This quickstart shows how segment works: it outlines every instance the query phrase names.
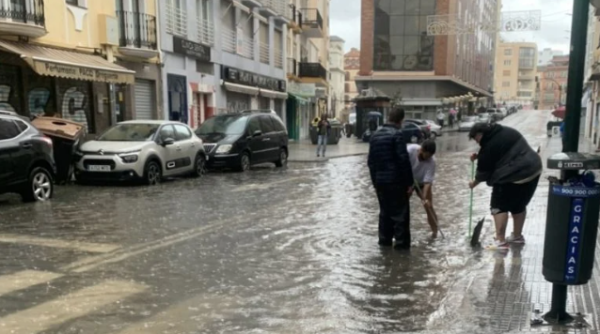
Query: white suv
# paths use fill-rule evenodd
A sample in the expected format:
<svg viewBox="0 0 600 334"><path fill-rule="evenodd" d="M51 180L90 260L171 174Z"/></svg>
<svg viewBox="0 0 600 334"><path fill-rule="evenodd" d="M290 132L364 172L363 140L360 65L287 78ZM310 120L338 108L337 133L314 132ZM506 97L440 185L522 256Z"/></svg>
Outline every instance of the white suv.
<svg viewBox="0 0 600 334"><path fill-rule="evenodd" d="M190 174L200 177L205 173L207 157L202 142L187 125L178 122L166 121L125 121L117 124L96 139L82 144L77 151L75 175L78 182L93 181L142 179L146 184L152 185L160 182L163 176L172 176Z"/></svg>

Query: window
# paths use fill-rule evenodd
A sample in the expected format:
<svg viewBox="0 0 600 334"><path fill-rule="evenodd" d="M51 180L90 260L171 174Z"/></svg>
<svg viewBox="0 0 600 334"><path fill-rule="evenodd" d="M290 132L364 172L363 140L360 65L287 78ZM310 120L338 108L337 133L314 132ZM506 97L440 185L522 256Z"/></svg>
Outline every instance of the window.
<svg viewBox="0 0 600 334"><path fill-rule="evenodd" d="M512 62L511 60L504 60L504 65L506 66L510 66Z"/></svg>
<svg viewBox="0 0 600 334"><path fill-rule="evenodd" d="M184 126L180 125L174 125L175 131L175 139L178 141L191 139L192 135L188 128Z"/></svg>
<svg viewBox="0 0 600 334"><path fill-rule="evenodd" d="M160 131L160 139L163 140L170 138L175 139L175 135L174 130L172 125L166 125L162 127Z"/></svg>
<svg viewBox="0 0 600 334"><path fill-rule="evenodd" d="M252 135L257 131L261 131L260 125L259 122L258 117L251 117L248 123L248 132L251 136Z"/></svg>
<svg viewBox="0 0 600 334"><path fill-rule="evenodd" d="M511 56L512 54L512 49L504 49L504 55L507 56Z"/></svg>
<svg viewBox="0 0 600 334"><path fill-rule="evenodd" d="M7 119L0 119L0 140L5 140L14 138L18 136L22 131L18 127L16 123L11 120Z"/></svg>
<svg viewBox="0 0 600 334"><path fill-rule="evenodd" d="M25 132L23 131L27 130L28 126L25 122L17 120L15 122L20 132Z"/></svg>
<svg viewBox="0 0 600 334"><path fill-rule="evenodd" d="M532 96L532 92L519 91L518 93L518 97L530 97Z"/></svg>
<svg viewBox="0 0 600 334"><path fill-rule="evenodd" d="M281 132L285 132L286 131L285 126L281 120L277 117L271 116L271 119L274 126L275 131ZM275 101L279 101L279 98L278 100Z"/></svg>
<svg viewBox="0 0 600 334"><path fill-rule="evenodd" d="M274 126L269 115L261 115L259 118L261 131L266 134L274 132L275 130Z"/></svg>
<svg viewBox="0 0 600 334"><path fill-rule="evenodd" d="M504 70L503 72L503 76L509 76L511 75L511 71L509 70Z"/></svg>
<svg viewBox="0 0 600 334"><path fill-rule="evenodd" d="M436 0L412 0L410 1L379 1L375 2L374 50L373 66L374 70L393 71L428 71L433 69L434 38L427 35L427 16L436 14L435 6Z"/></svg>
<svg viewBox="0 0 600 334"><path fill-rule="evenodd" d="M66 3L70 5L81 7L87 8L87 0L66 0Z"/></svg>
<svg viewBox="0 0 600 334"><path fill-rule="evenodd" d="M502 82L502 87L510 87L510 83L509 81L506 81Z"/></svg>

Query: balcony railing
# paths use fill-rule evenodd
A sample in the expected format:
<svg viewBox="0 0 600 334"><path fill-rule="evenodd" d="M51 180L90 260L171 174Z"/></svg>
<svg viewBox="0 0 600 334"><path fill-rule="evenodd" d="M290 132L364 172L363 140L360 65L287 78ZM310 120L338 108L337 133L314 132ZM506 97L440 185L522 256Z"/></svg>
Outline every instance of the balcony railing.
<svg viewBox="0 0 600 334"><path fill-rule="evenodd" d="M302 13L297 9L295 5L291 4L287 7L286 14L286 16L289 20L293 22L301 28L302 26Z"/></svg>
<svg viewBox="0 0 600 334"><path fill-rule="evenodd" d="M116 14L119 20L120 36L119 42L121 47L145 48L155 50L157 49L156 23L156 19L154 16L143 13L124 11L117 11Z"/></svg>
<svg viewBox="0 0 600 334"><path fill-rule="evenodd" d="M166 9L166 31L171 34L183 37L187 37L187 12L183 9L175 6L167 2Z"/></svg>
<svg viewBox="0 0 600 334"><path fill-rule="evenodd" d="M241 41L238 49L238 37L235 31L227 28L223 27L221 32L222 44L222 50L231 53L238 54L244 57L248 58L253 59L254 47L253 45L254 43L253 39L246 36L241 36Z"/></svg>
<svg viewBox="0 0 600 334"><path fill-rule="evenodd" d="M327 70L319 63L315 63L301 62L299 65L299 77L321 78L327 81L328 77Z"/></svg>
<svg viewBox="0 0 600 334"><path fill-rule="evenodd" d="M302 15L302 25L305 26L309 26L315 28L323 29L323 19L318 9L314 8L304 8L300 10L300 11Z"/></svg>
<svg viewBox="0 0 600 334"><path fill-rule="evenodd" d="M260 1L263 5L263 6L271 9L275 12L282 15L285 14L286 10L287 0L260 0Z"/></svg>
<svg viewBox="0 0 600 334"><path fill-rule="evenodd" d="M12 1L0 1L0 20L9 21L34 25L42 27L45 27L44 0L35 0L31 1L25 0L14 0Z"/></svg>
<svg viewBox="0 0 600 334"><path fill-rule="evenodd" d="M292 58L287 58L287 74L295 76L298 76L298 68L296 59Z"/></svg>
<svg viewBox="0 0 600 334"><path fill-rule="evenodd" d="M276 68L283 68L283 53L281 50L277 49L274 52L274 64Z"/></svg>
<svg viewBox="0 0 600 334"><path fill-rule="evenodd" d="M236 32L227 28L223 27L222 30L221 36L222 40L222 50L228 52L232 53L236 53Z"/></svg>
<svg viewBox="0 0 600 334"><path fill-rule="evenodd" d="M214 45L214 30L212 22L208 21L203 21L198 23L198 41L201 43L212 46Z"/></svg>
<svg viewBox="0 0 600 334"><path fill-rule="evenodd" d="M269 45L261 42L260 45L260 62L262 63L269 64Z"/></svg>

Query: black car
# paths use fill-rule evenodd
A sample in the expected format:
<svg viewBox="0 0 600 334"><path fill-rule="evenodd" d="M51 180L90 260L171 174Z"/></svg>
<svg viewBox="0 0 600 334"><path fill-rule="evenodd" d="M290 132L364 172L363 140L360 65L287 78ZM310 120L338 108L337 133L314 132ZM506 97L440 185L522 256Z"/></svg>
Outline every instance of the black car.
<svg viewBox="0 0 600 334"><path fill-rule="evenodd" d="M407 143L419 143L423 142L426 138L425 139L425 135L420 126L419 126L414 123L406 122L408 123L403 123L402 130L403 135L404 139Z"/></svg>
<svg viewBox="0 0 600 334"><path fill-rule="evenodd" d="M269 110L250 110L239 113L219 115L208 119L196 130L196 135L203 140L205 149L208 156L208 168L232 168L242 171L247 171L251 165L273 162L278 167L282 167L287 163L288 155L288 135L285 126L279 117L273 112Z"/></svg>
<svg viewBox="0 0 600 334"><path fill-rule="evenodd" d="M423 133L425 138L423 139L427 139L431 138L431 128L430 124L423 120L411 119L406 119L403 124L412 123L416 125L420 128Z"/></svg>
<svg viewBox="0 0 600 334"><path fill-rule="evenodd" d="M53 196L54 186L53 182L56 171L56 167L53 155L53 147L51 139L45 136L32 126L29 122L18 116L9 115L2 113L0 117L0 193L19 193L24 201L44 201L49 199Z"/></svg>

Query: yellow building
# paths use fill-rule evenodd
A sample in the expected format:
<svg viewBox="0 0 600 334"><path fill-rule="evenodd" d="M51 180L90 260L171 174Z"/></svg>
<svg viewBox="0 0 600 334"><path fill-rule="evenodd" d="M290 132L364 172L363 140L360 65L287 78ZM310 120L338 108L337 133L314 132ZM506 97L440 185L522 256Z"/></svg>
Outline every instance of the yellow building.
<svg viewBox="0 0 600 334"><path fill-rule="evenodd" d="M156 63L157 52L156 25L153 15L156 7L154 0L119 0L117 9L114 1L68 0L0 0L0 108L13 110L27 116L47 115L61 117L86 124L90 134L102 131L117 121L146 115L138 115L134 112L136 91L133 85L139 79L154 80L154 90L158 87L156 80L159 72ZM154 92L146 98L160 95Z"/></svg>
<svg viewBox="0 0 600 334"><path fill-rule="evenodd" d="M532 105L535 99L536 85L535 79L537 72L537 45L534 43L507 43L503 42L498 45L496 58L494 83L495 91L495 99L497 103L517 103L525 105Z"/></svg>

